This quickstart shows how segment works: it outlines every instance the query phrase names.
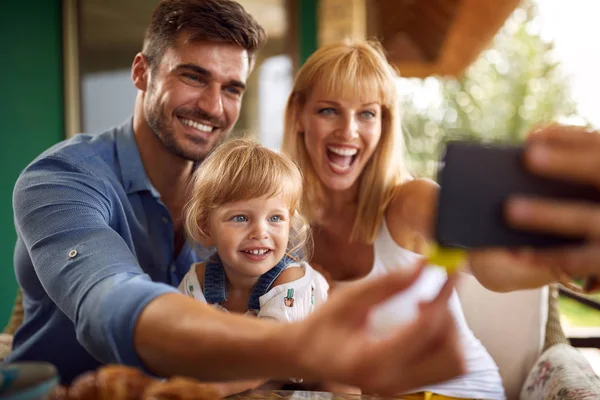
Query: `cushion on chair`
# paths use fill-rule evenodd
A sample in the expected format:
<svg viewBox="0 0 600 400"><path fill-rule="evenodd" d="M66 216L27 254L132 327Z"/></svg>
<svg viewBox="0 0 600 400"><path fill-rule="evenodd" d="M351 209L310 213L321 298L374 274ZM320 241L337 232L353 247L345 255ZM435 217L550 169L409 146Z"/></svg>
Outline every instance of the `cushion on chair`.
<svg viewBox="0 0 600 400"><path fill-rule="evenodd" d="M471 275L463 274L457 290L461 301L467 322L477 338L481 341L498 365L508 399L514 399L518 397L525 379L541 353L544 345L545 330L548 313L548 287L531 290L525 290L507 293L497 293L486 289Z"/></svg>
<svg viewBox="0 0 600 400"><path fill-rule="evenodd" d="M600 380L583 354L578 350L567 344L558 344L545 351L529 374L521 392L521 399L525 400L544 399L577 400L591 400L600 398Z"/></svg>

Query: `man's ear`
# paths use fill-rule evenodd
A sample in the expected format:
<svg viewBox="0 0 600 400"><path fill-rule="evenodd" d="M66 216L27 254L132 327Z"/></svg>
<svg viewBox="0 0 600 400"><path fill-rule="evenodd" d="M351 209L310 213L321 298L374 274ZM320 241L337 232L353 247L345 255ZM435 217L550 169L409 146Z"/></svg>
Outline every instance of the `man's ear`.
<svg viewBox="0 0 600 400"><path fill-rule="evenodd" d="M136 88L143 91L147 89L149 79L150 71L150 66L146 57L143 53L138 53L135 57L132 66L131 74L132 80Z"/></svg>

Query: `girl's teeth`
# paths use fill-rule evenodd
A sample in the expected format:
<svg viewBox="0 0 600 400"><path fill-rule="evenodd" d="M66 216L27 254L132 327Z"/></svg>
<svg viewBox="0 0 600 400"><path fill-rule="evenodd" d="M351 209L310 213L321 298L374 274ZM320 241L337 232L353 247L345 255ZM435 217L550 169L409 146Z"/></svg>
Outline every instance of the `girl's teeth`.
<svg viewBox="0 0 600 400"><path fill-rule="evenodd" d="M269 251L266 249L263 249L259 250L251 250L245 251L251 254L258 255L262 255Z"/></svg>

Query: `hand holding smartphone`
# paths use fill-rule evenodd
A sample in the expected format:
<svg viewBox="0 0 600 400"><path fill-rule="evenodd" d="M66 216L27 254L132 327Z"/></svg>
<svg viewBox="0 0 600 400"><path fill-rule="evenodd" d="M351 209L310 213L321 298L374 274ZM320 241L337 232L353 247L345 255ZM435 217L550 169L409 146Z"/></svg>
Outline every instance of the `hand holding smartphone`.
<svg viewBox="0 0 600 400"><path fill-rule="evenodd" d="M438 179L440 190L435 229L435 240L442 247L471 249L497 247L529 247L542 248L583 244L584 239L523 231L512 228L505 222L503 209L505 201L512 195L523 195L584 202L600 202L600 191L592 186L578 184L540 177L533 174L526 169L523 162L524 146L504 144L486 144L464 141L454 141L448 143L443 157Z"/></svg>

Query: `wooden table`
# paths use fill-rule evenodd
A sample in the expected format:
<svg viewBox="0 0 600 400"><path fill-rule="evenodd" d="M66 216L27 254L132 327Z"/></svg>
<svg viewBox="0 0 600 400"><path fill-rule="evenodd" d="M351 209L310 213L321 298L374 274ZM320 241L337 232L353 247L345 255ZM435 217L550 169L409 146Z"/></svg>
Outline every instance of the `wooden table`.
<svg viewBox="0 0 600 400"><path fill-rule="evenodd" d="M382 400L385 398L366 395L357 395L330 393L326 392L290 390L257 390L230 397L228 398L233 399L280 400Z"/></svg>

